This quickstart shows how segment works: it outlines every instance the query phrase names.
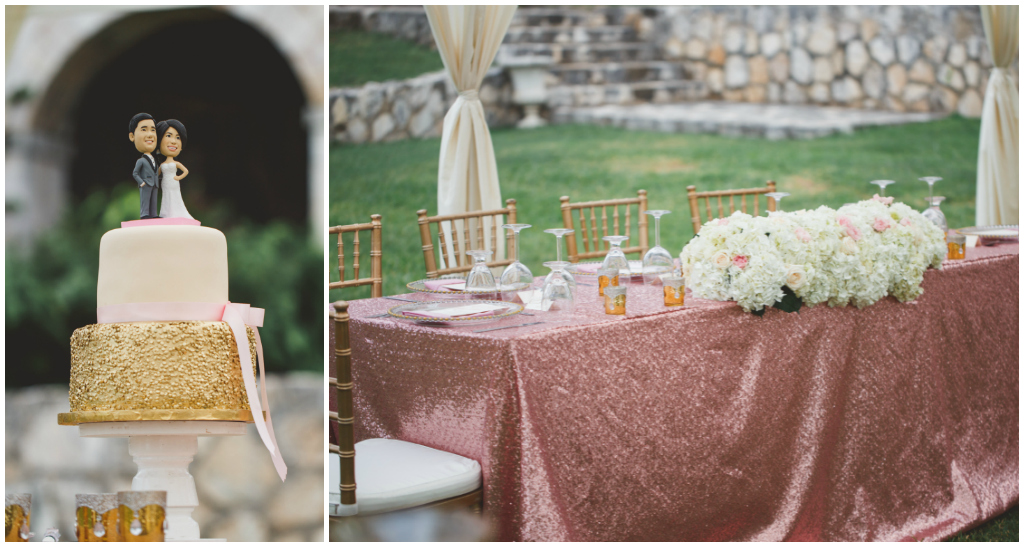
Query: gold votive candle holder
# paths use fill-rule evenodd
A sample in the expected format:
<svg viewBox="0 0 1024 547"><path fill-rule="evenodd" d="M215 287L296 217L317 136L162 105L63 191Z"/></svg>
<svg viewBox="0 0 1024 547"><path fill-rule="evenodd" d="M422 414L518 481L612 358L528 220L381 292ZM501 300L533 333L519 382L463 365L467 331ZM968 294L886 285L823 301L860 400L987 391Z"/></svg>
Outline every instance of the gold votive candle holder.
<svg viewBox="0 0 1024 547"><path fill-rule="evenodd" d="M684 305L685 281L684 277L674 276L667 276L662 279L664 295L664 303L666 307L680 306Z"/></svg>
<svg viewBox="0 0 1024 547"><path fill-rule="evenodd" d="M128 491L117 493L117 497L120 540L128 542L165 542L166 522L166 491Z"/></svg>
<svg viewBox="0 0 1024 547"><path fill-rule="evenodd" d="M599 296L605 296L605 288L609 286L619 286L619 272L618 268L606 268L598 270L598 278Z"/></svg>
<svg viewBox="0 0 1024 547"><path fill-rule="evenodd" d="M24 493L20 494L6 494L5 499L5 541L10 542L28 542L31 536L30 529L31 503L31 494Z"/></svg>
<svg viewBox="0 0 1024 547"><path fill-rule="evenodd" d="M966 236L955 232L953 232L948 234L947 239L948 255L948 259L953 260L961 260L965 258L966 250Z"/></svg>
<svg viewBox="0 0 1024 547"><path fill-rule="evenodd" d="M612 315L626 315L626 297L627 287L623 286L607 286L604 291L604 295L605 313Z"/></svg>
<svg viewBox="0 0 1024 547"><path fill-rule="evenodd" d="M103 493L101 494L76 494L76 537L79 542L117 542L122 541L119 528L118 502L117 493Z"/></svg>

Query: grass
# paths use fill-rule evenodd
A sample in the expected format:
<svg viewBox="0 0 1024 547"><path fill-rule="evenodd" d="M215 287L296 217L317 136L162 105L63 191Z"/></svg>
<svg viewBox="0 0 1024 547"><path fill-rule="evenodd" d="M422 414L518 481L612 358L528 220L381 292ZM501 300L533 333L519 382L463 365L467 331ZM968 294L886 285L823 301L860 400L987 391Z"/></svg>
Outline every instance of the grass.
<svg viewBox="0 0 1024 547"><path fill-rule="evenodd" d="M852 135L841 135L809 141L772 141L714 136L665 134L589 126L553 126L532 130L494 130L492 134L503 198L517 198L519 221L535 226L522 232L521 248L525 263L537 276L548 272L540 263L554 259L554 238L542 229L562 226L558 196L568 195L577 201L635 196L638 189L648 190L649 207L673 211L662 219L661 245L676 255L693 235L685 187L692 184L701 190L760 186L768 179L777 181L779 190L793 194L781 203L788 210L827 205L834 208L870 196L878 190L867 182L881 178L897 180L886 193L922 210L928 186L916 178L930 174L945 177L936 186L936 195L947 196L942 206L951 226L973 226L979 121L953 117L941 121L861 130ZM358 145L332 145L330 151L329 222L333 225L368 222L370 213L383 214L383 234L385 294L405 293L405 283L425 276L415 211L424 208L436 215L439 138ZM369 295L356 292L333 291L332 297L361 298Z"/></svg>
<svg viewBox="0 0 1024 547"><path fill-rule="evenodd" d="M381 82L386 80L411 78L426 73L443 69L443 63L438 52L414 43L364 31L342 30L330 31L329 40L329 86L334 87L344 87L359 86L371 81Z"/></svg>
<svg viewBox="0 0 1024 547"><path fill-rule="evenodd" d="M1015 505L1005 513L989 521L974 529L963 532L951 537L946 541L957 542L1019 542L1019 505Z"/></svg>

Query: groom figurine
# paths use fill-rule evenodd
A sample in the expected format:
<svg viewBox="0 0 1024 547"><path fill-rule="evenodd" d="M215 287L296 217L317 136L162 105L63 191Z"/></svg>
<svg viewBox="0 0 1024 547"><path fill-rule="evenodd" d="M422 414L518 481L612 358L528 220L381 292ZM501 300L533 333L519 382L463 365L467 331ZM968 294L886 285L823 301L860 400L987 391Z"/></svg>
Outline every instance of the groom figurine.
<svg viewBox="0 0 1024 547"><path fill-rule="evenodd" d="M153 116L146 113L139 113L131 118L129 126L129 140L134 143L137 150L143 154L136 163L133 173L133 177L139 186L140 196L140 219L158 218L157 195L160 184L155 160L152 155L156 148L157 140L156 124Z"/></svg>

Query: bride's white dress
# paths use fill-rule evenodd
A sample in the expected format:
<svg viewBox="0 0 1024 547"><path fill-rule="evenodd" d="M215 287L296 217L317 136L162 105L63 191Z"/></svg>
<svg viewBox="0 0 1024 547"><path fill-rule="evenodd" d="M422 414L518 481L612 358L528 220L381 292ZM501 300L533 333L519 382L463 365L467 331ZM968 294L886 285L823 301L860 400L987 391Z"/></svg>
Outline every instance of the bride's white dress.
<svg viewBox="0 0 1024 547"><path fill-rule="evenodd" d="M175 180L176 172L176 164L172 163L160 165L161 175L161 184L162 200L160 208L159 216L163 218L183 218L194 219L188 212L181 197L179 181Z"/></svg>

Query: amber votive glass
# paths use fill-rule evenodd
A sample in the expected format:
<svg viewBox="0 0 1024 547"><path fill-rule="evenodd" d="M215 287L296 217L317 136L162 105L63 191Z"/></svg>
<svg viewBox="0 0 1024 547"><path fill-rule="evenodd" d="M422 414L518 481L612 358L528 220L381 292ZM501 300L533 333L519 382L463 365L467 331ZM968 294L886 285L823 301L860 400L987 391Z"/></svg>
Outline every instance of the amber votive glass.
<svg viewBox="0 0 1024 547"><path fill-rule="evenodd" d="M119 525L119 533L122 541L131 542L163 542L165 537L166 499L166 491L128 491L117 493Z"/></svg>
<svg viewBox="0 0 1024 547"><path fill-rule="evenodd" d="M664 303L666 307L680 306L684 305L685 282L684 278L676 276L663 277Z"/></svg>
<svg viewBox="0 0 1024 547"><path fill-rule="evenodd" d="M961 260L965 258L966 250L966 238L964 235L954 232L948 234L947 239L948 255L948 259L953 260Z"/></svg>
<svg viewBox="0 0 1024 547"><path fill-rule="evenodd" d="M614 315L626 315L626 291L627 287L623 286L607 286L604 291L605 314Z"/></svg>
<svg viewBox="0 0 1024 547"><path fill-rule="evenodd" d="M31 498L31 494L6 494L5 499L5 541L10 542L28 542L30 537Z"/></svg>
<svg viewBox="0 0 1024 547"><path fill-rule="evenodd" d="M598 270L598 278L599 296L605 296L605 288L609 286L619 286L619 270L616 268L607 268Z"/></svg>
<svg viewBox="0 0 1024 547"><path fill-rule="evenodd" d="M76 539L81 542L118 542L123 540L120 536L117 494L113 493L103 494L76 494Z"/></svg>

